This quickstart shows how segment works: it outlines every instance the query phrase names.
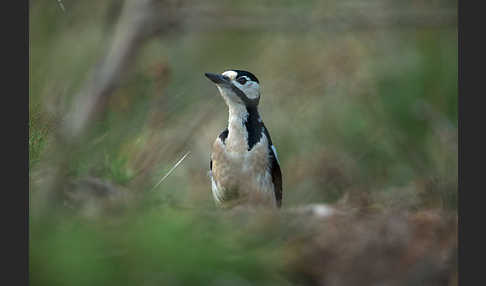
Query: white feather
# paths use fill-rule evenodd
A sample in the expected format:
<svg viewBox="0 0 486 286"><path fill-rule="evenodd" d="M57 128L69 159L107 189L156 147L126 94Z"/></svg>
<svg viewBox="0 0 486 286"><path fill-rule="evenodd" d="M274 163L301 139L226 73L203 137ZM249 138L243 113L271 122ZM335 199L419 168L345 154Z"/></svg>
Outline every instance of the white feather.
<svg viewBox="0 0 486 286"><path fill-rule="evenodd" d="M248 81L244 84L243 85L236 81L233 81L233 84L239 88L240 90L244 92L247 97L251 99L255 99L259 97L260 95L260 87L258 83L253 81L250 81L246 76L244 77L248 79Z"/></svg>
<svg viewBox="0 0 486 286"><path fill-rule="evenodd" d="M216 202L219 203L221 202L219 198L220 194L219 190L214 179L211 173L211 177L212 193L213 197Z"/></svg>
<svg viewBox="0 0 486 286"><path fill-rule="evenodd" d="M238 73L232 70L229 70L222 73L223 76L225 76L229 77L232 81L233 80L236 78L237 74Z"/></svg>

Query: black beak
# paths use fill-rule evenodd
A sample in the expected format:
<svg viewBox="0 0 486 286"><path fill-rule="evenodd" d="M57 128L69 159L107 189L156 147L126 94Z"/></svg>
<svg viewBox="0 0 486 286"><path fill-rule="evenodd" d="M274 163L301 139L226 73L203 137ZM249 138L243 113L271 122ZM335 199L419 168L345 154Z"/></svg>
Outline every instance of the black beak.
<svg viewBox="0 0 486 286"><path fill-rule="evenodd" d="M210 79L213 83L218 84L228 84L230 83L229 78L224 76L220 74L210 73L205 73L205 76Z"/></svg>

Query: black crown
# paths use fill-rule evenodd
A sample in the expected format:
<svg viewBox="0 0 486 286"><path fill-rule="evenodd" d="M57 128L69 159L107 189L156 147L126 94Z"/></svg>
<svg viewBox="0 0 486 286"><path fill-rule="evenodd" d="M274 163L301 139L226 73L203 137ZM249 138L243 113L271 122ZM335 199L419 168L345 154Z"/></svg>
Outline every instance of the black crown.
<svg viewBox="0 0 486 286"><path fill-rule="evenodd" d="M237 79L242 76L246 76L252 81L259 83L259 81L256 76L251 73L247 71L241 70L232 70L235 71L237 74L236 80Z"/></svg>

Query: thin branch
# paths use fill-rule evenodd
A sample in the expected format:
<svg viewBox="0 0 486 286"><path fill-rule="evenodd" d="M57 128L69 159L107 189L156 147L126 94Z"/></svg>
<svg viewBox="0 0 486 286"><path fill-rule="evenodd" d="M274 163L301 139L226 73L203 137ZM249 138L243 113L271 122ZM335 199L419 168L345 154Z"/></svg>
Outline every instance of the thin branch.
<svg viewBox="0 0 486 286"><path fill-rule="evenodd" d="M172 167L164 177L162 177L160 181L152 188L152 192L154 190L168 177L178 166L190 153L190 151L189 151Z"/></svg>

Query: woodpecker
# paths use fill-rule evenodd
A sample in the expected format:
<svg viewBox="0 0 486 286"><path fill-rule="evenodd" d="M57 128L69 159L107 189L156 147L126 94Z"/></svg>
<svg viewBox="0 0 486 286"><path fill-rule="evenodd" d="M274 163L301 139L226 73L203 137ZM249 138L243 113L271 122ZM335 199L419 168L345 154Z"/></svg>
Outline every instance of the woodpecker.
<svg viewBox="0 0 486 286"><path fill-rule="evenodd" d="M261 118L258 111L258 106L260 98L260 89L259 80L251 72L240 70L228 70L220 74L204 73L215 84L227 106L229 113L228 126L214 141L210 157L210 169L209 174L211 181L213 197L217 205L223 208L228 208L245 204L270 206L280 208L282 200L282 176L276 150L271 140L270 135Z"/></svg>

